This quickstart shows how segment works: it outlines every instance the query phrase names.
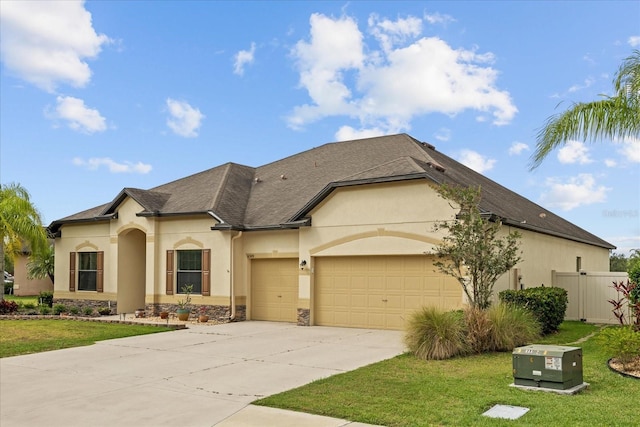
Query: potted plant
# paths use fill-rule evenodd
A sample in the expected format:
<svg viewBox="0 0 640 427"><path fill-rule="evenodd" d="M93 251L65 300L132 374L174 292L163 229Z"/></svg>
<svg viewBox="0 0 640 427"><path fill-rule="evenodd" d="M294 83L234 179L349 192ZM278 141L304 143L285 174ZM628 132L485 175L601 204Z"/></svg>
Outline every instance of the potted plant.
<svg viewBox="0 0 640 427"><path fill-rule="evenodd" d="M178 308L176 311L179 320L184 321L188 320L190 314L190 310L188 307L191 301L190 293L191 294L193 290L193 285L183 285L181 288L183 294L185 294L185 298L177 301Z"/></svg>
<svg viewBox="0 0 640 427"><path fill-rule="evenodd" d="M162 312L161 310L159 314L161 319L167 319L169 316L169 312L164 310Z"/></svg>
<svg viewBox="0 0 640 427"><path fill-rule="evenodd" d="M207 308L206 306L202 306L199 310L200 312L199 317L198 319L200 323L205 323L209 321L209 316L207 313Z"/></svg>

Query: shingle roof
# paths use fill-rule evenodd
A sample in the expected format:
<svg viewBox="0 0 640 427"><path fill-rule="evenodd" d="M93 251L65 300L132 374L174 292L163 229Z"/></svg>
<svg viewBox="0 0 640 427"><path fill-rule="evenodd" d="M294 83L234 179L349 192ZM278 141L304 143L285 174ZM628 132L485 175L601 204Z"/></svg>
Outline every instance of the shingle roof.
<svg viewBox="0 0 640 427"><path fill-rule="evenodd" d="M418 141L406 134L387 136L326 144L257 168L229 163L147 190L126 188L110 203L55 221L49 228L56 231L63 223L94 220L115 212L126 195L135 199L145 210L139 214L160 216L210 213L223 222L222 226L248 230L255 229L278 228L285 224L303 220L310 210L336 187L399 180L426 178L438 183L447 183L464 186L480 186L482 190L481 209L502 218L507 224L612 249L614 246L439 152L431 145Z"/></svg>

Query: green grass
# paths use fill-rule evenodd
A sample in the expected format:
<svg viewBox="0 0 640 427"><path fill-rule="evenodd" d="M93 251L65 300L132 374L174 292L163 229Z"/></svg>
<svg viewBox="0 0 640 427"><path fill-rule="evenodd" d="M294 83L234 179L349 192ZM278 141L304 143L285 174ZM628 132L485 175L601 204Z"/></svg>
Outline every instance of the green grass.
<svg viewBox="0 0 640 427"><path fill-rule="evenodd" d="M0 325L0 357L7 357L86 345L90 345L98 341L167 331L171 329L149 325L135 325L111 323L89 322L66 320L1 320Z"/></svg>
<svg viewBox="0 0 640 427"><path fill-rule="evenodd" d="M37 306L39 301L38 300L39 296L22 296L8 295L4 295L4 298L9 301L15 301L16 303L24 305L25 304L31 303Z"/></svg>
<svg viewBox="0 0 640 427"><path fill-rule="evenodd" d="M524 426L528 425L553 426L638 426L638 402L640 398L640 381L612 373L605 364L609 357L591 337L578 345L583 349L583 379L591 385L588 389L573 397L536 391L525 391L508 386L513 383L511 352L486 354L440 361L421 361L407 354L353 371L317 381L303 387L259 400L255 404L318 414L391 427L444 425L459 426ZM568 344L598 331L598 327L578 322L564 322L558 333L543 340L547 344ZM480 415L496 404L528 407L530 411L518 420L504 420L490 418Z"/></svg>

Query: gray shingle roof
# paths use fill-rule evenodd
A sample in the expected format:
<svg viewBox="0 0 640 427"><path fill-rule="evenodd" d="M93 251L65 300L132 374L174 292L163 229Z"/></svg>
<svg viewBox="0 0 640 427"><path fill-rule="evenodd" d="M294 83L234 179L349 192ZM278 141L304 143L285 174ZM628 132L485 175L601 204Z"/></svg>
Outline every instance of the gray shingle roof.
<svg viewBox="0 0 640 427"><path fill-rule="evenodd" d="M140 215L156 215L160 216L210 213L224 222L223 226L249 230L254 229L278 228L285 224L302 220L309 211L336 187L399 180L426 178L438 183L447 183L465 186L480 186L482 190L481 209L502 218L507 224L612 249L614 246L435 150L433 146L418 141L406 134L387 136L327 144L256 168L230 163L225 164L148 190L126 188L110 203L55 221L49 228L56 232L63 223L93 220L114 212L127 195L133 198L145 209Z"/></svg>

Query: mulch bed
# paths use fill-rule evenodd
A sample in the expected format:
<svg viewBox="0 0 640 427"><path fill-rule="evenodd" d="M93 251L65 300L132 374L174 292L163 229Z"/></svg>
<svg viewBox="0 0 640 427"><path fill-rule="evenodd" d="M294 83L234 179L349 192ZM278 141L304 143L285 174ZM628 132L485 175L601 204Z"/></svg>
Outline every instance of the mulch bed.
<svg viewBox="0 0 640 427"><path fill-rule="evenodd" d="M632 362L626 364L626 367L620 362L617 359L613 358L608 361L608 365L610 369L624 376L637 379L640 379L640 356L635 358Z"/></svg>

